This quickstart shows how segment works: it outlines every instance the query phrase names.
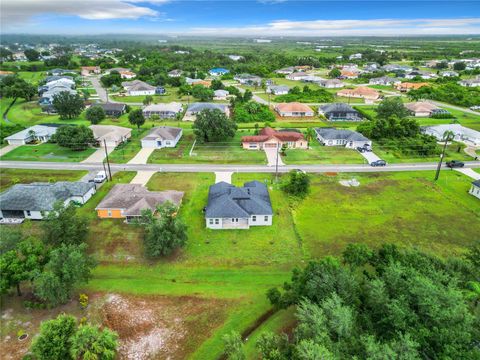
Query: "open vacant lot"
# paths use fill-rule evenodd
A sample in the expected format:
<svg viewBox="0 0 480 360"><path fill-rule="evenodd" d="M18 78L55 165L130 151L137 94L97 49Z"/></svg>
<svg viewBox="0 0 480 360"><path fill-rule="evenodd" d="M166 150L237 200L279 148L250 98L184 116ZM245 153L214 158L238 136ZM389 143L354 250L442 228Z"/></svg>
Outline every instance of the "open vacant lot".
<svg viewBox="0 0 480 360"><path fill-rule="evenodd" d="M65 181L77 181L87 174L86 171L40 170L35 170L35 171L24 169L0 169L0 191L2 191L13 185L20 183L27 184L25 183L40 182Z"/></svg>
<svg viewBox="0 0 480 360"><path fill-rule="evenodd" d="M252 130L238 130L234 138L227 141L221 142L202 143L197 142L190 157L190 151L194 142L194 134L190 131L185 131L183 136L175 148L166 148L155 150L149 158L149 163L211 163L234 164L266 164L266 157L264 151L250 151L244 150L241 146L241 136L252 135Z"/></svg>
<svg viewBox="0 0 480 360"><path fill-rule="evenodd" d="M62 147L56 144L46 143L36 145L24 145L14 149L1 157L1 160L20 161L59 161L78 162L83 160L96 151L97 149L91 148L81 151L74 151L70 149Z"/></svg>
<svg viewBox="0 0 480 360"><path fill-rule="evenodd" d="M286 150L286 156L282 156L282 159L285 164L324 164L328 163L333 164L365 163L364 159L358 151L340 146L323 146L319 144L317 140L314 139L309 145L310 149L306 150L298 149L294 149Z"/></svg>

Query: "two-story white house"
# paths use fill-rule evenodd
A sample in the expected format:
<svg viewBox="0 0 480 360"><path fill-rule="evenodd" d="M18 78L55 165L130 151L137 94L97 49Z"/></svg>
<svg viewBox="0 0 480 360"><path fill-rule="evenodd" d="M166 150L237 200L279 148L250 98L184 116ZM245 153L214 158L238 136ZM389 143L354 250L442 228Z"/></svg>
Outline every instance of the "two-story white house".
<svg viewBox="0 0 480 360"><path fill-rule="evenodd" d="M245 182L244 187L236 187L225 182L220 182L210 186L208 198L208 204L205 209L205 215L206 227L212 229L248 229L252 226L272 226L273 211L270 200L268 189L266 185L257 181Z"/></svg>

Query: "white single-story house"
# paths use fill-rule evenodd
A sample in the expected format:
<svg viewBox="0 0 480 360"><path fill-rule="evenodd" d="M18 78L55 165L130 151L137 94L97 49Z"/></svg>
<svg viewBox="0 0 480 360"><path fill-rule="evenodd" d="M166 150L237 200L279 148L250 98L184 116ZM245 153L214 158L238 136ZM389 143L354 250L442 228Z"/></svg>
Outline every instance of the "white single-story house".
<svg viewBox="0 0 480 360"><path fill-rule="evenodd" d="M55 203L62 202L66 205L72 202L83 204L87 202L96 192L96 188L94 183L86 182L57 182L55 183L43 183L17 184L11 187L0 194L0 218L24 218L36 220L41 220L48 212L53 210Z"/></svg>
<svg viewBox="0 0 480 360"><path fill-rule="evenodd" d="M272 226L273 211L267 186L259 181L251 181L245 183L243 187L236 187L225 182L220 182L210 186L208 197L208 203L205 209L205 215L206 227L210 229L248 229L252 226Z"/></svg>
<svg viewBox="0 0 480 360"><path fill-rule="evenodd" d="M304 80L302 79L307 78L311 75L309 75L304 72L293 72L295 73L288 74L286 77L286 79L297 81Z"/></svg>
<svg viewBox="0 0 480 360"><path fill-rule="evenodd" d="M292 102L290 103L281 103L277 104L274 108L279 115L283 117L314 117L314 111L308 106L304 104L297 102Z"/></svg>
<svg viewBox="0 0 480 360"><path fill-rule="evenodd" d="M185 115L183 119L185 121L193 121L196 119L196 115L202 111L205 110L212 110L217 109L223 112L227 117L230 116L230 112L229 105L227 104L209 103L205 103L199 102L201 103L193 103L189 105L186 111Z"/></svg>
<svg viewBox="0 0 480 360"><path fill-rule="evenodd" d="M53 134L55 134L59 126L60 125L54 124L50 125L46 124L44 125L35 125L26 129L11 135L5 138L9 145L24 145L34 141L46 142L50 139Z"/></svg>
<svg viewBox="0 0 480 360"><path fill-rule="evenodd" d="M122 85L129 96L153 95L154 95L156 91L156 87L139 80L132 80L134 81L122 82Z"/></svg>
<svg viewBox="0 0 480 360"><path fill-rule="evenodd" d="M372 141L361 134L355 131L345 129L341 129L331 128L323 127L325 128L315 128L316 137L319 142L323 145L328 146L343 146L347 148L355 149L358 147L364 147L365 145L372 146Z"/></svg>
<svg viewBox="0 0 480 360"><path fill-rule="evenodd" d="M288 86L284 85L272 85L267 87L266 92L275 95L283 95L288 94L288 93L290 89Z"/></svg>
<svg viewBox="0 0 480 360"><path fill-rule="evenodd" d="M444 140L444 136L445 132L449 131L453 132L454 136L453 140L465 143L466 145L480 146L480 132L463 126L459 124L440 124L442 125L429 126L421 128L425 134L431 135L435 137L440 141Z"/></svg>
<svg viewBox="0 0 480 360"><path fill-rule="evenodd" d="M161 118L174 118L178 114L183 111L183 104L176 102L170 102L172 103L167 103L153 104L146 106L142 111L145 118L149 118L153 115L157 115Z"/></svg>
<svg viewBox="0 0 480 360"><path fill-rule="evenodd" d="M477 180L473 181L470 189L469 192L471 194L479 199L480 199L480 180Z"/></svg>
<svg viewBox="0 0 480 360"><path fill-rule="evenodd" d="M327 88L342 88L346 85L343 82L337 79L323 79L319 81L318 80L317 84L322 87Z"/></svg>
<svg viewBox="0 0 480 360"><path fill-rule="evenodd" d="M214 100L227 100L227 99L229 95L229 91L220 89L214 91Z"/></svg>
<svg viewBox="0 0 480 360"><path fill-rule="evenodd" d="M154 148L158 149L166 147L175 147L182 136L182 129L180 128L165 126L161 126L152 128L148 134L141 140L142 148Z"/></svg>
<svg viewBox="0 0 480 360"><path fill-rule="evenodd" d="M429 117L436 111L440 110L440 108L433 104L428 102L414 102L410 103L406 103L404 106L416 117Z"/></svg>
<svg viewBox="0 0 480 360"><path fill-rule="evenodd" d="M369 80L369 84L372 85L392 86L397 84L401 83L401 81L397 79L391 77L385 76L381 76L383 77L372 78Z"/></svg>

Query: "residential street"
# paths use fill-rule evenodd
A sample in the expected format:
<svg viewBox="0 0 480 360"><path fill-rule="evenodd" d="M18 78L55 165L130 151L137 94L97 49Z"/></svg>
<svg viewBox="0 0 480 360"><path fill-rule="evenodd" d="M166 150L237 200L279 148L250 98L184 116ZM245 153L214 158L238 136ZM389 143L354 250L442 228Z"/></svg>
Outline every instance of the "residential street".
<svg viewBox="0 0 480 360"><path fill-rule="evenodd" d="M110 164L112 171L153 171L176 172L219 172L223 171L230 172L257 172L274 173L276 168L265 165L244 165L200 164ZM435 170L438 163L403 163L401 164L393 164L382 167L374 167L364 164L334 164L312 165L293 165L279 166L278 172L287 172L293 169L298 169L313 173L330 172L372 172L405 171ZM103 170L102 164L94 164L67 162L30 162L8 161L0 161L0 168L34 169L53 170L79 170L98 171ZM480 161L470 161L465 163L465 168L480 168ZM450 171L444 165L443 170Z"/></svg>
<svg viewBox="0 0 480 360"><path fill-rule="evenodd" d="M100 100L104 103L108 102L108 95L105 89L101 86L99 78L101 78L98 76L92 76L87 78L91 81L92 85L95 89L96 93L97 93Z"/></svg>

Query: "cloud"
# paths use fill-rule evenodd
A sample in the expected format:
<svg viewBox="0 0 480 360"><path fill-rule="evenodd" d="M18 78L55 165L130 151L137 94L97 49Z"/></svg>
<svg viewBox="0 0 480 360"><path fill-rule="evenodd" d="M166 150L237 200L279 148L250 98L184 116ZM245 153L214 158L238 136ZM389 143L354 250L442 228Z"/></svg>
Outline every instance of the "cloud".
<svg viewBox="0 0 480 360"><path fill-rule="evenodd" d="M382 19L360 20L316 20L304 21L276 20L266 24L241 27L199 27L191 29L191 33L202 35L213 35L217 34L228 35L238 35L289 36L336 36L373 35L377 36L390 35L447 34L480 34L480 18L459 18L455 19Z"/></svg>
<svg viewBox="0 0 480 360"><path fill-rule="evenodd" d="M162 15L157 11L144 5L139 5L138 3L147 4L145 3L160 4L167 2L167 0L1 0L1 16L2 28L9 28L10 26L25 25L37 16L48 15L54 15L77 16L84 19L93 20L118 19L137 19L143 17L156 17Z"/></svg>

